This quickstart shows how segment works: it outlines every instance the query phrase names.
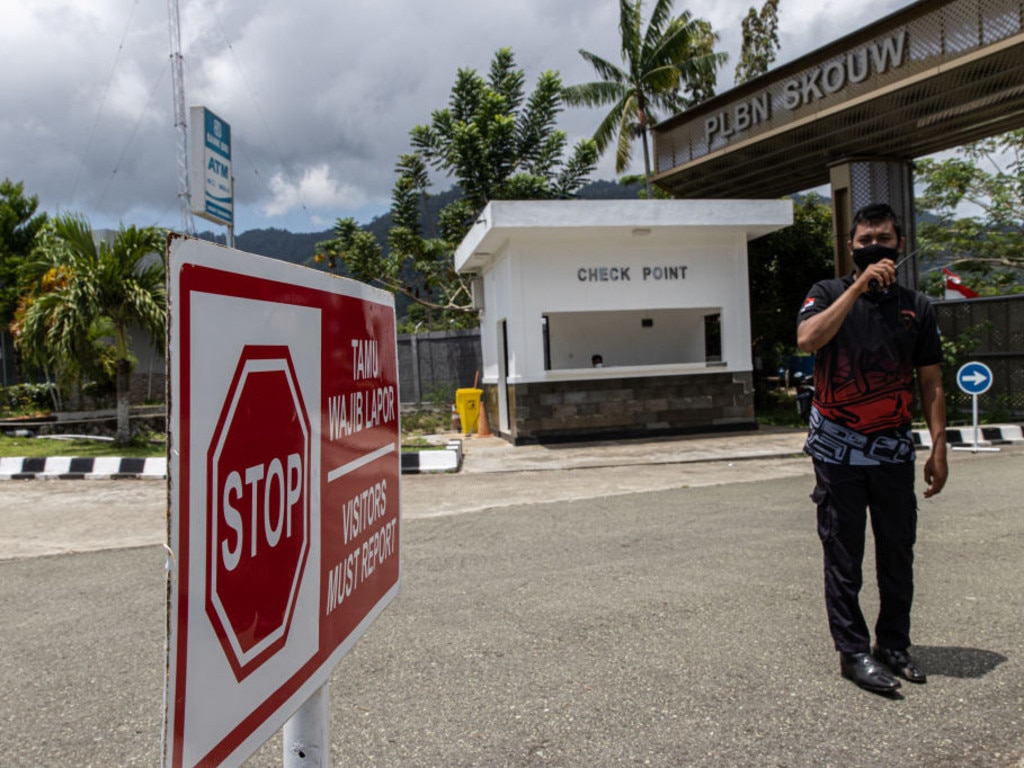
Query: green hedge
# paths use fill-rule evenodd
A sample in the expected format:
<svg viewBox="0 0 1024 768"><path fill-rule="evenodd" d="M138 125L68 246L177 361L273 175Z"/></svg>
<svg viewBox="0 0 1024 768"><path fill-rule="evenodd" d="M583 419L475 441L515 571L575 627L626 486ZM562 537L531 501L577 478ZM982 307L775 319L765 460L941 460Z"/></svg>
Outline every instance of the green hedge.
<svg viewBox="0 0 1024 768"><path fill-rule="evenodd" d="M11 416L42 410L48 410L52 408L52 390L55 385L51 383L27 383L4 387L0 387L0 415Z"/></svg>

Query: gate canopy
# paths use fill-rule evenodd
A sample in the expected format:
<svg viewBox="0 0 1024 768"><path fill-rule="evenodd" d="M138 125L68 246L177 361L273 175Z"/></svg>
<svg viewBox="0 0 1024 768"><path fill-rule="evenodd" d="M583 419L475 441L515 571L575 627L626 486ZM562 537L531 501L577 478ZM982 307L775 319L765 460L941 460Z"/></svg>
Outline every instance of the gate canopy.
<svg viewBox="0 0 1024 768"><path fill-rule="evenodd" d="M921 0L871 25L665 121L655 128L655 182L682 198L772 198L829 183L829 166L854 158L916 158L1024 126L1024 0Z"/></svg>

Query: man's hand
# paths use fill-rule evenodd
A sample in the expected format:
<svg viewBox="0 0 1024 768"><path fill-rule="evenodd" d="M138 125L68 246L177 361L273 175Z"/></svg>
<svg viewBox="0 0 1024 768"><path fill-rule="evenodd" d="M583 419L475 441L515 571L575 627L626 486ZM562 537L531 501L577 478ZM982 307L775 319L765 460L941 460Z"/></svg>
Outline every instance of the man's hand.
<svg viewBox="0 0 1024 768"><path fill-rule="evenodd" d="M934 448L924 466L924 479L928 486L924 492L925 499L931 497L941 492L948 477L948 465L944 445L937 451Z"/></svg>
<svg viewBox="0 0 1024 768"><path fill-rule="evenodd" d="M877 284L882 291L897 281L897 272L895 263L890 259L883 259L868 266L866 270L858 275L856 283L861 293L869 291L872 282Z"/></svg>
<svg viewBox="0 0 1024 768"><path fill-rule="evenodd" d="M924 466L924 478L928 486L924 493L926 499L942 491L948 477L947 450L945 427L946 423L945 402L940 366L935 364L918 368L917 372L920 389L922 409L930 433L932 446L930 455Z"/></svg>

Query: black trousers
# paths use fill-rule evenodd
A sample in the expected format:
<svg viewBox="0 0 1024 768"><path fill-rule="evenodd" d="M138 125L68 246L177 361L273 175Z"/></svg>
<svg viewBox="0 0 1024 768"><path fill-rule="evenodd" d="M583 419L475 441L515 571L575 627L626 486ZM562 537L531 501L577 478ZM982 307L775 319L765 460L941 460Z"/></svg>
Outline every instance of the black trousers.
<svg viewBox="0 0 1024 768"><path fill-rule="evenodd" d="M810 498L817 504L818 534L823 546L825 598L829 624L836 650L849 653L869 652L871 639L859 602L859 594L863 583L862 566L865 547L867 511L869 510L875 544L876 571L880 608L875 628L876 643L886 648L904 650L910 645L910 616L913 597L913 549L916 538L917 504L914 489L914 466L913 462L864 467L827 464L815 459L816 486Z"/></svg>

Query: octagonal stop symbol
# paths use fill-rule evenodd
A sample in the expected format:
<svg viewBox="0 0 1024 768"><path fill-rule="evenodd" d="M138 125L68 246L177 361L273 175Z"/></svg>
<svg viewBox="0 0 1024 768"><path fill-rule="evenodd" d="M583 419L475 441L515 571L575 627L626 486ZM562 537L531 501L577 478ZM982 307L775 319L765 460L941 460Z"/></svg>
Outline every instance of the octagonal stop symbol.
<svg viewBox="0 0 1024 768"><path fill-rule="evenodd" d="M207 538L206 611L237 679L242 680L285 646L309 548L310 530L310 423L287 346L244 346L207 451Z"/></svg>

